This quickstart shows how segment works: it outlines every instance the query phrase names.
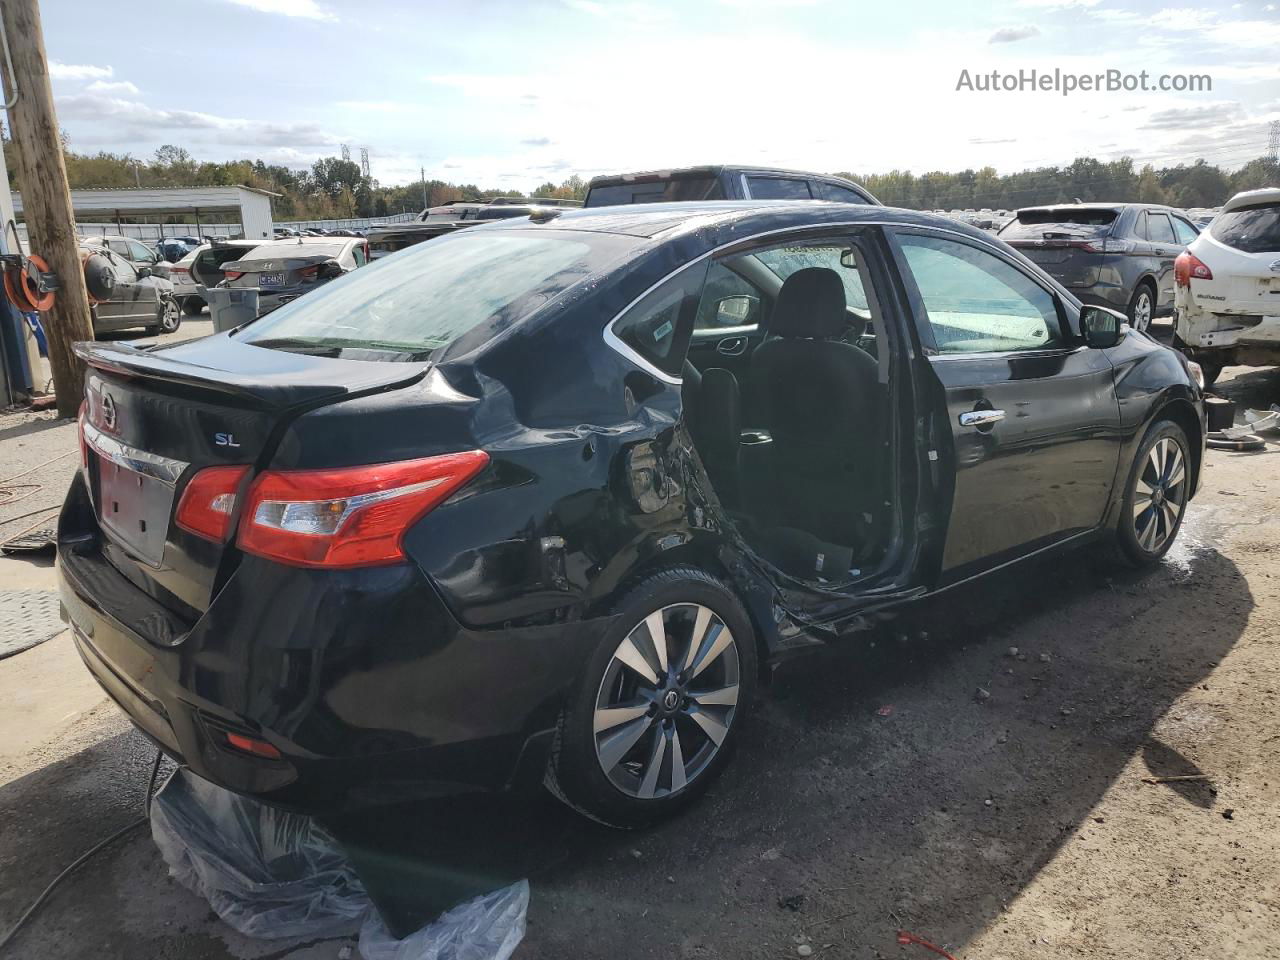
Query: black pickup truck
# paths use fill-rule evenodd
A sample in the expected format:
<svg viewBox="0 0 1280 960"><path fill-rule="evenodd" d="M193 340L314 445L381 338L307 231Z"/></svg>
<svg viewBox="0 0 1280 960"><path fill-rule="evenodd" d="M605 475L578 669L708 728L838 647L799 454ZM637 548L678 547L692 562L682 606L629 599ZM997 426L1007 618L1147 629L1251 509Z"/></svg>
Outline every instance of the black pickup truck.
<svg viewBox="0 0 1280 960"><path fill-rule="evenodd" d="M879 205L878 201L864 188L850 180L830 175L765 167L714 165L593 177L588 186L584 207L593 207L658 202L706 200L770 199L814 199L837 202Z"/></svg>
<svg viewBox="0 0 1280 960"><path fill-rule="evenodd" d="M367 235L371 259L377 259L426 240L489 220L528 216L536 210L552 207L578 207L582 204L578 201L543 198L500 197L487 201L453 201L424 210L416 220L370 229Z"/></svg>

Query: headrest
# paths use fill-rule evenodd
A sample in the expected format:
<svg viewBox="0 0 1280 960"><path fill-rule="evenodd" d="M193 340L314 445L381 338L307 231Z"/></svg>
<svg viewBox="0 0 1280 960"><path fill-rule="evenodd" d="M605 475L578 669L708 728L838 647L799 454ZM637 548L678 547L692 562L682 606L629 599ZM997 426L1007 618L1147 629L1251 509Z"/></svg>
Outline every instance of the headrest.
<svg viewBox="0 0 1280 960"><path fill-rule="evenodd" d="M838 337L846 330L849 320L846 310L845 292L840 276L830 268L812 267L799 270L786 279L778 295L769 324L769 331L778 336L792 338L813 338L822 339Z"/></svg>

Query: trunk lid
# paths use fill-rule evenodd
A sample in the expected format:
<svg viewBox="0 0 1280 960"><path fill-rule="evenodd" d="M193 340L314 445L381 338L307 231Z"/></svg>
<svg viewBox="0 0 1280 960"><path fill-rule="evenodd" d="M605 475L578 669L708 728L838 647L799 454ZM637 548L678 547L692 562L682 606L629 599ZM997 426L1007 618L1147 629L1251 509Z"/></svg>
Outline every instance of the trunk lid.
<svg viewBox="0 0 1280 960"><path fill-rule="evenodd" d="M124 343L78 343L77 353L88 363L84 420L86 475L101 531L104 555L125 577L187 619L207 608L234 544L215 544L177 527L176 510L187 484L198 471L209 466L251 465L241 494L256 471L270 459L288 422L307 410L360 395L407 386L425 376L428 363L352 361L257 347L218 335L160 350L142 350Z"/></svg>
<svg viewBox="0 0 1280 960"><path fill-rule="evenodd" d="M1108 240L1118 213L1116 209L1104 207L1025 208L999 232L1000 237L1060 282L1069 287L1089 287L1097 283L1102 260L1108 251Z"/></svg>

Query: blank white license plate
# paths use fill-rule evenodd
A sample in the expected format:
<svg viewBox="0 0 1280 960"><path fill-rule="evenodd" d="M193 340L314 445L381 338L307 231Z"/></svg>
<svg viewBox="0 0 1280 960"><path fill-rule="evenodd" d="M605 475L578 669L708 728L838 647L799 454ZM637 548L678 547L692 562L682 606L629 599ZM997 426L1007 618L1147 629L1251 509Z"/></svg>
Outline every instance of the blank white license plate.
<svg viewBox="0 0 1280 960"><path fill-rule="evenodd" d="M264 273L259 276L259 286L279 286L284 284L285 280L285 273Z"/></svg>

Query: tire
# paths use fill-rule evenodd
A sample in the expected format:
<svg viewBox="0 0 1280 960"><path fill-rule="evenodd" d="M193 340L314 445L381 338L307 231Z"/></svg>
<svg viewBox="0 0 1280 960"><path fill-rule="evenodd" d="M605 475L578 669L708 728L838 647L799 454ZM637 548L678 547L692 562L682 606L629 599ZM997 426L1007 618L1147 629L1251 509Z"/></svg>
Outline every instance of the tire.
<svg viewBox="0 0 1280 960"><path fill-rule="evenodd" d="M1148 282L1142 281L1136 288L1126 311L1130 325L1134 329L1145 333L1149 330L1156 306L1155 290Z"/></svg>
<svg viewBox="0 0 1280 960"><path fill-rule="evenodd" d="M606 825L626 829L643 827L672 815L701 796L728 763L754 696L757 675L756 639L749 618L736 596L716 578L696 568L680 567L653 574L629 589L612 611L616 621L597 646L562 713L545 778L547 789L580 813ZM650 642L649 625L660 616L666 650L662 655ZM694 631L700 631L702 641L690 650Z"/></svg>
<svg viewBox="0 0 1280 960"><path fill-rule="evenodd" d="M182 313L179 307L177 300L170 296L166 296L161 299L157 310L158 322L148 327L147 332L154 335L170 334L177 331L181 324Z"/></svg>
<svg viewBox="0 0 1280 960"><path fill-rule="evenodd" d="M1223 370L1225 365L1222 360L1209 360L1203 359L1203 353L1197 359L1202 371L1205 389L1212 387L1216 382Z"/></svg>
<svg viewBox="0 0 1280 960"><path fill-rule="evenodd" d="M1153 566L1162 558L1175 541L1185 513L1191 482L1190 446L1183 428L1170 420L1158 420L1150 428L1140 447L1128 474L1116 532L1117 544L1124 559L1135 567ZM1173 450L1174 462L1167 462Z"/></svg>
<svg viewBox="0 0 1280 960"><path fill-rule="evenodd" d="M197 296L187 296L182 303L182 311L187 316L199 316L202 312L205 306L203 299Z"/></svg>

